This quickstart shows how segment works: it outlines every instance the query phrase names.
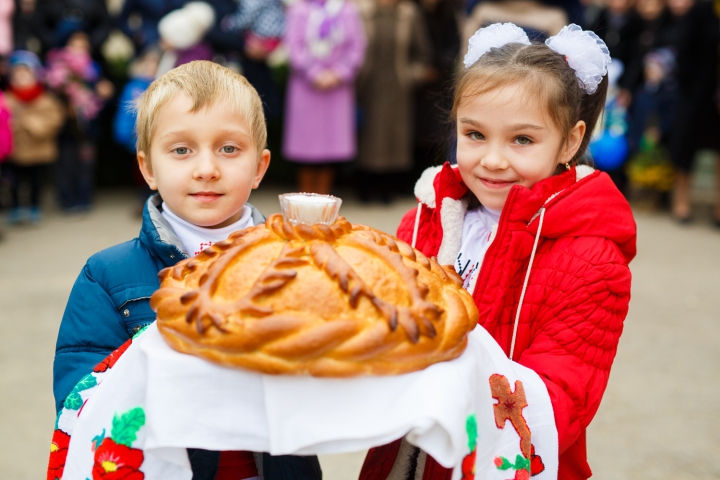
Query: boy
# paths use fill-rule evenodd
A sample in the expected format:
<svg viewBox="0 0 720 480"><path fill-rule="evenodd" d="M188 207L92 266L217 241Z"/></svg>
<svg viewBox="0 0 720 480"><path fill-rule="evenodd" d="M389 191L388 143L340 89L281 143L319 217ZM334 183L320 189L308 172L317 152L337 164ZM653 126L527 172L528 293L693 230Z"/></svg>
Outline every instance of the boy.
<svg viewBox="0 0 720 480"><path fill-rule="evenodd" d="M226 238L231 232L264 222L264 217L246 201L252 190L258 187L270 161L270 153L266 148L266 130L261 101L257 93L242 76L211 62L197 61L180 66L157 79L137 101L137 157L142 174L151 189L160 192L148 199L143 214L143 223L139 237L95 254L87 262L72 290L59 330L54 367L54 392L58 411L74 385L98 363L156 317L149 304L150 295L160 286L156 275L160 270L199 253L205 248ZM190 457L195 479L259 478L250 452L230 452L224 453L190 450ZM316 457L273 457L263 455L263 478L321 478ZM283 475L270 474L283 471Z"/></svg>

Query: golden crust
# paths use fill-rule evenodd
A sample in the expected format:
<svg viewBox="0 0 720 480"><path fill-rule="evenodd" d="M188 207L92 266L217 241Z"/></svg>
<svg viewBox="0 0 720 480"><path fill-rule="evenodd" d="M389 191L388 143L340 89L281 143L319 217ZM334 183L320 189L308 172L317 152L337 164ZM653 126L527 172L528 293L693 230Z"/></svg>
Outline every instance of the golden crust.
<svg viewBox="0 0 720 480"><path fill-rule="evenodd" d="M477 323L478 313L473 301L453 269L443 267L400 240L368 227L351 224L340 216L332 225L294 226L273 214L265 223L233 234L226 240L214 245L197 256L160 272L161 288L152 296L151 305L156 312L159 331L173 348L224 365L245 368L269 374L307 374L326 377L347 377L367 374L386 375L416 371L438 362L454 359L464 351L469 333Z"/></svg>

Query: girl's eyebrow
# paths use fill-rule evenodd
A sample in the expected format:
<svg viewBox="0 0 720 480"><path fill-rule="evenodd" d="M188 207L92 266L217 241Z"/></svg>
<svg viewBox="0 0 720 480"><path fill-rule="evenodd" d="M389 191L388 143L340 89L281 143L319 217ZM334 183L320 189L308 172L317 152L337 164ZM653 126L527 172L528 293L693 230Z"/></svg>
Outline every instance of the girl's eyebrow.
<svg viewBox="0 0 720 480"><path fill-rule="evenodd" d="M523 123L521 124L516 124L512 125L507 128L508 131L517 131L529 129L534 130L541 130L545 128L539 125L528 123ZM459 119L460 123L464 124L468 124L478 128L482 127L480 123L473 119L468 117L463 117Z"/></svg>
<svg viewBox="0 0 720 480"><path fill-rule="evenodd" d="M534 124L524 123L526 124L516 124L509 127L508 130L513 131L526 130L524 129L541 130L545 128L541 126Z"/></svg>

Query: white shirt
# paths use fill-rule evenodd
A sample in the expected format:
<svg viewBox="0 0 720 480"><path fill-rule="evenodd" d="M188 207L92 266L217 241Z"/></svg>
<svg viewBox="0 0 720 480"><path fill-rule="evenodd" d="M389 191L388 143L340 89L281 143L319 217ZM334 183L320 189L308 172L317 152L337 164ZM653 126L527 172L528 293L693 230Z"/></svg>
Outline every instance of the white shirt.
<svg viewBox="0 0 720 480"><path fill-rule="evenodd" d="M498 224L501 211L492 210L480 205L477 209L469 210L464 219L462 235L462 243L454 267L463 280L463 286L468 292L473 293L483 260Z"/></svg>
<svg viewBox="0 0 720 480"><path fill-rule="evenodd" d="M243 206L242 213L240 219L232 224L221 228L208 228L195 225L178 216L168 208L168 206L163 201L161 214L169 223L175 233L179 238L186 252L191 257L197 255L207 248L218 242L226 239L231 233L254 225L252 218L252 212L249 206Z"/></svg>

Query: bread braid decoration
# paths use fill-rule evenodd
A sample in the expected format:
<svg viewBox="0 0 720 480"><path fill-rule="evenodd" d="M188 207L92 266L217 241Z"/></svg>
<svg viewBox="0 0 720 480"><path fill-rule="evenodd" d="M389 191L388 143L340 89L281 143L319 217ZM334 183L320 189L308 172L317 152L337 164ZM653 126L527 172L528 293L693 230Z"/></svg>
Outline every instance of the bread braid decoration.
<svg viewBox="0 0 720 480"><path fill-rule="evenodd" d="M234 233L226 240L210 247L197 256L160 272L161 288L152 296L151 305L158 314L158 326L165 339L175 350L196 355L220 364L248 368L265 373L308 374L319 376L343 376L404 373L459 356L465 348L468 333L477 323L477 310L454 270L444 268L405 243L375 229L351 224L341 216L331 225L292 225L280 215L272 215L265 224Z"/></svg>

